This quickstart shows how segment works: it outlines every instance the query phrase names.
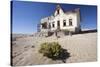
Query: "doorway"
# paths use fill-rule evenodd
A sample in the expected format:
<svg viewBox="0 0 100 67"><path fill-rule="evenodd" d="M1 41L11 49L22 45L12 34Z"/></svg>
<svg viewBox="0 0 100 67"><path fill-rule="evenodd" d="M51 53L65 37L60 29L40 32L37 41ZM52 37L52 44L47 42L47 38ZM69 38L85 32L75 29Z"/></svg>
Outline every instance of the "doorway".
<svg viewBox="0 0 100 67"><path fill-rule="evenodd" d="M60 29L60 21L57 21L57 29L61 30Z"/></svg>

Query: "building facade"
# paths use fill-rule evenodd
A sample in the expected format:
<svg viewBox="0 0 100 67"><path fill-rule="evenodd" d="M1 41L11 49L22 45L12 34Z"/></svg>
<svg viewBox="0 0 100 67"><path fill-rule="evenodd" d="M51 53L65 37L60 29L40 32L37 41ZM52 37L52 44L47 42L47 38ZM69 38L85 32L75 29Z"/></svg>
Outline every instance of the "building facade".
<svg viewBox="0 0 100 67"><path fill-rule="evenodd" d="M61 9L60 5L57 5L56 9L54 13L55 14L50 15L52 16L46 17L41 19L41 22L39 28L39 32L49 32L62 31L78 32L79 32L81 28L80 23L80 9L79 8L69 11L64 12L62 8Z"/></svg>

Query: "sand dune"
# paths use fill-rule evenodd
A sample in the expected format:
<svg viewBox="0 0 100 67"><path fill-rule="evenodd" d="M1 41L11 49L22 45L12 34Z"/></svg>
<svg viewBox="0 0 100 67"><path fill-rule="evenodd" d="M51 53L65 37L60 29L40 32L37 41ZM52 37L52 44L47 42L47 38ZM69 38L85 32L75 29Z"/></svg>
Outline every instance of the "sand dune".
<svg viewBox="0 0 100 67"><path fill-rule="evenodd" d="M30 36L18 38L16 40L12 41L12 61L13 65L19 65L17 66L22 65L20 66L27 65L43 64L48 64L63 63L61 60L52 60L46 57L42 56L42 54L38 53L39 48L41 43L46 42L52 42L56 41L59 42L60 45L70 53L70 57L66 59L66 63L80 62L84 62L95 61L97 60L97 32L95 32L93 33L79 34L70 36L66 36L59 38L54 37L56 36L46 37L40 37Z"/></svg>

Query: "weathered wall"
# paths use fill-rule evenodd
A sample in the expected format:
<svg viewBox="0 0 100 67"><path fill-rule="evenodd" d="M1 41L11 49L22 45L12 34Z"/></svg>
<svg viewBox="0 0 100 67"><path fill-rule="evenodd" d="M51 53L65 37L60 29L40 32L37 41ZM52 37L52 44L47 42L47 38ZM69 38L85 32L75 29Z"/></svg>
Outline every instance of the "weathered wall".
<svg viewBox="0 0 100 67"><path fill-rule="evenodd" d="M62 30L66 30L66 29L70 31L75 31L76 28L79 28L80 30L80 15L79 10L75 12L66 12L65 14L61 8L59 10L59 14L57 14L57 9L54 13L54 16L51 20L50 17L48 17L41 19L41 23L47 22L47 25L48 27L50 22L51 29L49 30L53 31L57 29L57 21L60 21L60 29ZM72 26L69 26L69 19L72 19ZM63 20L66 20L66 26L63 26ZM41 31L48 31L43 29L42 28L41 26ZM52 24L52 23L54 23L54 28ZM48 18L49 18L49 19L48 20Z"/></svg>

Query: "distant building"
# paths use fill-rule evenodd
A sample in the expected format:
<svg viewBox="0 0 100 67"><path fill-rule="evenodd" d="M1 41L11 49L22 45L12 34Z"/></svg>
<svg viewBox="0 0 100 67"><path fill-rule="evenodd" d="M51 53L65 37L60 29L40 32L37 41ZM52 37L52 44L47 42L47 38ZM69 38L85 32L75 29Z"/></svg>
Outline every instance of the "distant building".
<svg viewBox="0 0 100 67"><path fill-rule="evenodd" d="M79 32L81 28L80 27L80 9L79 8L69 11L64 12L62 8L61 9L60 5L57 5L56 9L54 13L55 14L50 15L52 16L46 17L41 19L40 24L38 27L39 27L39 32L46 32L48 36L48 32L52 32L53 33L57 31L64 31L75 32Z"/></svg>

